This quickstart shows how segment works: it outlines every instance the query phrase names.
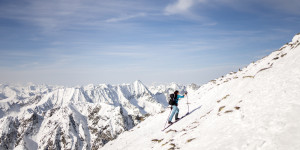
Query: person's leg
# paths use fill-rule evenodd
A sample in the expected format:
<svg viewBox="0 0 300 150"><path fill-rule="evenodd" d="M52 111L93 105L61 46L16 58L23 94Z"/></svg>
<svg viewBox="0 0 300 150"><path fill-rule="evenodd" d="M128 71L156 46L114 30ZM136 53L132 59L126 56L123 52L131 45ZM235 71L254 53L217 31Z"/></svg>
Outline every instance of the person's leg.
<svg viewBox="0 0 300 150"><path fill-rule="evenodd" d="M176 121L178 119L179 109L180 108L176 107L175 118Z"/></svg>
<svg viewBox="0 0 300 150"><path fill-rule="evenodd" d="M177 109L177 108L174 104L172 107L172 112L170 116L168 121L171 122L174 115Z"/></svg>

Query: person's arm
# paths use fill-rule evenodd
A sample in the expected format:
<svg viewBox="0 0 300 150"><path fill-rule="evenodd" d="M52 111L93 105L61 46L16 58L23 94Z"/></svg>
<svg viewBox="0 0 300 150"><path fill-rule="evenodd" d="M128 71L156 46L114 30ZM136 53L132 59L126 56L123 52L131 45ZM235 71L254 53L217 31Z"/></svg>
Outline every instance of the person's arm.
<svg viewBox="0 0 300 150"><path fill-rule="evenodd" d="M184 95L177 95L178 98L184 98Z"/></svg>

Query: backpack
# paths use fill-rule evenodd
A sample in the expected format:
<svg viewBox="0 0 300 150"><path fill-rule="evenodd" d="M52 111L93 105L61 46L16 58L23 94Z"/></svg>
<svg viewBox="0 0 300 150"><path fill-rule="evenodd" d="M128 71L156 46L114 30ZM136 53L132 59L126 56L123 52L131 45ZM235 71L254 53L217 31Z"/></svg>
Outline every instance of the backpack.
<svg viewBox="0 0 300 150"><path fill-rule="evenodd" d="M170 94L169 106L170 105L175 105L175 95L174 94Z"/></svg>

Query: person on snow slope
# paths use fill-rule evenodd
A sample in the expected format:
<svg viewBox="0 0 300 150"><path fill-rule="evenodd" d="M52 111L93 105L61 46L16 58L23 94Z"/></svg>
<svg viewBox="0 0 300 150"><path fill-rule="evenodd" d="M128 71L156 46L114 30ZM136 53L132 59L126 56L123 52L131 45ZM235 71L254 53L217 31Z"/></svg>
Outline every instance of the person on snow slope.
<svg viewBox="0 0 300 150"><path fill-rule="evenodd" d="M172 106L171 107L172 111L168 121L169 124L173 123L170 121L172 121L174 114L175 116L175 120L177 121L179 119L178 116L179 113L178 102L180 98L185 98L183 97L187 94L186 93L183 95L179 95L179 91L176 90L174 93L174 102Z"/></svg>

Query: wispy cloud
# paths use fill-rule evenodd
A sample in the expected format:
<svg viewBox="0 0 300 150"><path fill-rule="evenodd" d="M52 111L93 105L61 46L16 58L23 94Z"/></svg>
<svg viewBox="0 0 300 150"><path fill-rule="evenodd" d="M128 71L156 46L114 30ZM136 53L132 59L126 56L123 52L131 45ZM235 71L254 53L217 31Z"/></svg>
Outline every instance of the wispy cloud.
<svg viewBox="0 0 300 150"><path fill-rule="evenodd" d="M182 15L189 15L196 14L192 12L192 11L194 7L196 11L197 10L207 7L212 8L218 8L226 6L242 12L257 13L261 14L262 15L267 15L266 12L271 11L299 15L300 13L299 9L300 5L300 1L296 0L288 0L284 1L280 0L246 0L242 1L238 0L221 0L223 1L217 0L175 0L177 1L171 3L165 7L164 12L167 15L181 14Z"/></svg>
<svg viewBox="0 0 300 150"><path fill-rule="evenodd" d="M110 23L112 22L116 22L123 21L139 17L143 17L147 15L144 13L137 13L139 14L129 15L117 17L111 18L104 21Z"/></svg>
<svg viewBox="0 0 300 150"><path fill-rule="evenodd" d="M164 9L164 15L169 16L176 15L180 15L188 19L196 21L205 22L206 22L207 25L215 25L216 21L213 21L209 18L203 15L201 15L198 13L196 13L197 10L201 10L201 8L203 8L204 4L202 7L201 5L206 3L207 5L207 0L176 0L176 1L167 5Z"/></svg>
<svg viewBox="0 0 300 150"><path fill-rule="evenodd" d="M0 18L10 19L22 22L28 24L32 26L41 27L42 31L49 32L58 31L64 29L81 26L83 28L89 26L101 26L106 23L125 21L126 20L146 16L146 11L152 11L151 7L144 6L141 2L131 1L123 1L119 0L113 1L106 1L102 0L98 1L84 0L86 1L78 0L66 0L62 1L58 0L50 1L31 0L23 3L19 3L15 1L11 1L0 5ZM121 15L123 14L132 14L130 15Z"/></svg>

